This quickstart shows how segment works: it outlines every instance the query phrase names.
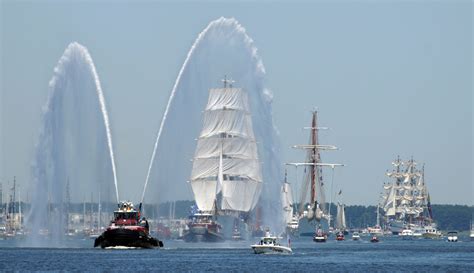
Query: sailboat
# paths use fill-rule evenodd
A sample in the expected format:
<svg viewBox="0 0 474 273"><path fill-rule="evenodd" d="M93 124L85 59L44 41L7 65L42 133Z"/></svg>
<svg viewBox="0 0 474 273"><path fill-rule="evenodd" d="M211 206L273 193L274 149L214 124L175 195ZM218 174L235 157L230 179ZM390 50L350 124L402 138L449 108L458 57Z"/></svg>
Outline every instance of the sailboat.
<svg viewBox="0 0 474 273"><path fill-rule="evenodd" d="M345 205L340 203L337 203L337 210L335 227L337 233L342 233L342 235L347 235L348 233L346 224L345 211Z"/></svg>
<svg viewBox="0 0 474 273"><path fill-rule="evenodd" d="M291 186L287 179L287 173L285 170L285 179L283 184L281 188L281 201L283 208L283 218L285 222L286 226L286 235L298 236L298 231L299 223L297 215L295 215L294 210L294 205L292 193Z"/></svg>
<svg viewBox="0 0 474 273"><path fill-rule="evenodd" d="M321 145L319 142L319 130L329 129L326 127L318 127L317 120L318 111L312 111L312 117L311 126L303 128L310 130L310 137L309 144L303 145L296 145L292 147L302 149L306 151L306 158L305 162L295 163L287 163L287 165L291 165L296 167L296 176L298 172L297 169L300 166L304 166L305 175L300 194L298 217L299 221L299 228L300 236L313 236L314 241L319 242L325 241L326 233L323 231L322 220L328 221L330 216L326 208L325 193L322 167L331 167L333 171L336 166L343 166L343 164L329 163L322 163L320 151L331 150L337 150L338 148L332 145ZM316 238L314 236L316 232Z"/></svg>
<svg viewBox="0 0 474 273"><path fill-rule="evenodd" d="M370 234L375 235L379 235L379 236L383 235L383 229L381 228L380 221L380 207L378 204L376 212L376 225L372 227L368 227L367 229Z"/></svg>
<svg viewBox="0 0 474 273"><path fill-rule="evenodd" d="M405 229L405 232L422 230L422 237L429 238L438 238L442 235L437 229L433 219L430 197L426 185L424 178L425 174L424 167L420 170L416 167L418 163L412 159L405 162L398 157L392 164L396 167L392 172L387 172L387 176L393 180L392 182L384 185L384 193L382 193L382 207L385 213L385 219L386 223L390 228L392 234L396 235L401 234Z"/></svg>
<svg viewBox="0 0 474 273"><path fill-rule="evenodd" d="M211 242L223 240L222 227L217 221L217 217L248 218L249 213L255 208L262 189L262 178L256 142L253 131L252 122L247 94L240 88L232 88L233 81L224 79L224 88L210 89L208 100L203 116L203 126L199 136L193 161L192 172L190 181L198 211L192 215L186 233L184 237L185 241L207 241Z"/></svg>

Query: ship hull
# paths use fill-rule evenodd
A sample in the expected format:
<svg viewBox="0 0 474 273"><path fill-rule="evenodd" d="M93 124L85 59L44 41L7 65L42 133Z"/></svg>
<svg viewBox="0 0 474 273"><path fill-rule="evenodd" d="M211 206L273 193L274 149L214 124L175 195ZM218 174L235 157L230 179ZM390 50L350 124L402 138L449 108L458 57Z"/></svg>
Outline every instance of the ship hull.
<svg viewBox="0 0 474 273"><path fill-rule="evenodd" d="M390 223L390 231L391 231L393 235L397 235L401 234L404 229L405 229L405 225L403 221L395 220L391 222Z"/></svg>
<svg viewBox="0 0 474 273"><path fill-rule="evenodd" d="M222 234L214 232L210 230L206 229L202 230L198 229L191 229L185 233L183 237L184 241L187 242L220 242L224 241L224 238Z"/></svg>
<svg viewBox="0 0 474 273"><path fill-rule="evenodd" d="M251 246L254 251L255 254L278 254L276 253L285 254L290 254L292 253L292 249L288 247L277 245L268 246L260 245L253 245Z"/></svg>
<svg viewBox="0 0 474 273"><path fill-rule="evenodd" d="M150 236L142 230L138 229L124 228L115 228L104 231L99 237L95 239L94 247L100 246L102 248L121 246L126 247L153 248L156 247L162 247L164 243Z"/></svg>

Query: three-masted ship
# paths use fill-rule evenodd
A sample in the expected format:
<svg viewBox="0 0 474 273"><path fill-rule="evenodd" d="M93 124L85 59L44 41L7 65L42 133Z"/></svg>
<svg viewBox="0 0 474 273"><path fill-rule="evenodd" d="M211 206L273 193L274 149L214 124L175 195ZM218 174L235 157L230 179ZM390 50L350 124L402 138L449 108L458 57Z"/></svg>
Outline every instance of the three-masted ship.
<svg viewBox="0 0 474 273"><path fill-rule="evenodd" d="M199 136L193 161L192 172L190 181L196 203L199 211L190 217L194 219L188 224L189 228L184 236L185 241L220 241L224 239L221 226L217 221L217 217L225 217L229 216L233 219L230 224L233 229L234 219L246 219L258 202L262 187L262 178L257 146L254 135L247 93L240 88L234 88L231 81L224 79L224 88L209 89L208 101L203 114L203 126Z"/></svg>
<svg viewBox="0 0 474 273"><path fill-rule="evenodd" d="M393 235L397 235L404 230L409 229L415 232L420 233L425 237L430 238L437 238L442 234L436 229L436 225L433 220L432 210L430 202L430 196L424 178L424 167L418 170L416 161L412 159L404 162L399 157L393 163L394 169L386 174L392 181L384 185L384 189L381 200L381 206L384 212L386 225Z"/></svg>
<svg viewBox="0 0 474 273"><path fill-rule="evenodd" d="M322 235L318 237L326 237L324 229L327 229L331 219L329 210L330 206L326 203L325 192L325 185L323 181L323 167L330 167L334 170L335 167L344 165L337 163L323 163L321 159L321 152L328 150L337 150L338 148L333 145L323 145L319 143L319 131L329 129L326 127L319 127L317 121L317 111L312 111L312 117L311 126L303 128L310 130L310 137L309 144L292 146L294 148L306 150L306 159L304 162L292 163L287 163L287 165L291 165L296 167L296 175L298 172L298 167L304 167L305 177L299 195L299 207L294 212L299 220L298 228L300 236L312 236L316 234ZM323 226L323 221L325 222Z"/></svg>

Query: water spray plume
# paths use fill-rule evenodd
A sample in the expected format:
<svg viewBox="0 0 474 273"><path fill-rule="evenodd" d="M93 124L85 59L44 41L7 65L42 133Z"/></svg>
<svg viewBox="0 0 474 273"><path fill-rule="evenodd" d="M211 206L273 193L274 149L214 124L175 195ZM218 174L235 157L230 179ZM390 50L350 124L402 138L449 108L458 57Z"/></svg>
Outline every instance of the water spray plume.
<svg viewBox="0 0 474 273"><path fill-rule="evenodd" d="M207 101L209 88L221 87L221 79L226 75L235 80L234 87L242 88L248 93L254 131L257 142L262 169L264 183L260 205L268 221L264 220L266 224L276 228L280 227L281 210L279 210L281 177L281 163L279 155L279 143L276 129L273 125L271 105L272 99L272 93L265 85L264 81L265 73L265 68L252 39L247 35L246 31L235 19L219 18L211 23L200 33L189 51L176 79L167 104L156 138L142 194L142 202L145 197L145 193L158 200L158 192L152 193L151 189L159 189L160 194L170 199L175 198L186 198L191 196L176 196L179 192L183 193L186 183L191 173L191 162L196 146L195 139L199 134L202 124L202 113ZM153 188L147 189L150 180L157 181Z"/></svg>
<svg viewBox="0 0 474 273"><path fill-rule="evenodd" d="M98 192L108 196L98 196L103 200L111 199L112 192L109 188L113 183L115 191L114 199L118 202L119 198L116 167L109 119L102 87L94 63L87 49L83 46L75 42L67 47L54 70L54 74L49 83L50 91L43 111L41 128L32 167L32 192L36 192L32 198L32 208L28 220L33 232L46 228L51 232L57 232L59 241L63 235L66 214L64 207L66 192L66 180L70 180L71 196L73 201L78 201L92 192ZM54 212L59 219L55 223L47 223L45 219Z"/></svg>

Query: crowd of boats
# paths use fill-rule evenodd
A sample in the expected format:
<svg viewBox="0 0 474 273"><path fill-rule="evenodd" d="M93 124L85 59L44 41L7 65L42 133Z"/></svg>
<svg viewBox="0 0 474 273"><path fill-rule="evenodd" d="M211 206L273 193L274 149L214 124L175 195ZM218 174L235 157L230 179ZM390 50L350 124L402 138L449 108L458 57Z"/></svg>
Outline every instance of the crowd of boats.
<svg viewBox="0 0 474 273"><path fill-rule="evenodd" d="M424 164L420 168L414 158L404 162L399 158L392 162L393 170L385 172L388 180L384 183L377 209L377 219L373 226L350 232L347 226L341 189L337 193L333 191L334 170L345 166L340 163L327 163L322 161L321 152L339 150L335 145L320 144L319 132L329 128L320 126L318 122L318 111L312 111L310 126L303 128L309 131L309 143L292 147L306 152L303 161L286 163L287 167L295 167L295 178L293 184L289 182L286 172L281 187L281 215L283 231L278 236L272 235L262 222L261 209L259 202L261 193L264 186L256 139L254 135L248 97L244 90L232 87L233 82L224 78L222 88L210 89L207 104L204 109L202 129L197 138L197 145L193 159L190 182L196 205L188 219L177 224L179 231L177 237L187 242L220 242L226 240L240 240L260 237L260 242L251 246L255 253L266 253L271 252L292 253L290 242L287 247L280 244L278 239L310 236L314 242L326 242L330 237L343 242L351 232L351 240L359 240L365 235L369 235L371 242L378 243L381 237L389 235L410 238L420 237L434 239L443 237L433 218L430 196L425 179ZM131 202L121 202L113 213L110 224L106 227L101 226L99 205L97 229L83 229L83 234L95 239L94 245L104 248L114 246L153 247L163 246L163 242L151 236L156 230L155 236L162 237L173 227L171 220L165 225L156 221L156 229L150 229L150 222L142 214L141 203L137 208ZM21 209L7 208L5 225L0 231L4 235L13 232L17 235L22 233L22 220ZM454 233L448 233L448 241L458 241ZM327 183L324 169L329 169L331 180ZM335 216L330 212L333 204L337 207ZM77 235L77 231L67 230L68 235ZM85 227L86 218L85 211L82 220ZM298 180L299 171L305 174ZM333 199L334 195L339 198L337 203ZM474 238L474 230L471 229L471 238ZM328 192L329 200L325 200Z"/></svg>

